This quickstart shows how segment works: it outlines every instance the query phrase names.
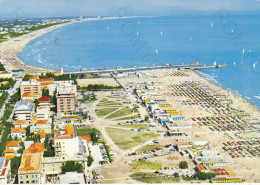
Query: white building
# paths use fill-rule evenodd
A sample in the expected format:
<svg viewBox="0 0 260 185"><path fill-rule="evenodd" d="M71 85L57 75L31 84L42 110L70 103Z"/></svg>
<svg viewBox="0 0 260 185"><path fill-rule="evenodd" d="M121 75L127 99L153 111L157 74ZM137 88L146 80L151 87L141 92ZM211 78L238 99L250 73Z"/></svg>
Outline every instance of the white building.
<svg viewBox="0 0 260 185"><path fill-rule="evenodd" d="M50 113L49 108L45 107L37 107L37 112L36 117L37 115L37 120L49 120L49 117Z"/></svg>
<svg viewBox="0 0 260 185"><path fill-rule="evenodd" d="M64 174L59 175L59 184L86 184L85 177L84 178L84 173L71 172L67 172Z"/></svg>
<svg viewBox="0 0 260 185"><path fill-rule="evenodd" d="M11 180L11 175L10 160L8 160L4 157L0 157L0 184L9 184Z"/></svg>
<svg viewBox="0 0 260 185"><path fill-rule="evenodd" d="M12 128L11 132L11 136L13 139L17 137L19 139L25 138L24 137L24 133L22 128Z"/></svg>
<svg viewBox="0 0 260 185"><path fill-rule="evenodd" d="M0 78L12 78L12 73L10 72L1 72L0 74Z"/></svg>
<svg viewBox="0 0 260 185"><path fill-rule="evenodd" d="M56 137L54 140L55 157L56 156L58 156L64 158L71 158L76 155L79 154L85 154L82 140L80 137L70 138L66 136L62 136L64 137Z"/></svg>
<svg viewBox="0 0 260 185"><path fill-rule="evenodd" d="M32 121L32 119L34 111L34 104L32 102L26 101L21 101L17 103L16 104L14 108L14 114L13 118L15 121L18 120L23 120L29 122L27 123L31 123Z"/></svg>

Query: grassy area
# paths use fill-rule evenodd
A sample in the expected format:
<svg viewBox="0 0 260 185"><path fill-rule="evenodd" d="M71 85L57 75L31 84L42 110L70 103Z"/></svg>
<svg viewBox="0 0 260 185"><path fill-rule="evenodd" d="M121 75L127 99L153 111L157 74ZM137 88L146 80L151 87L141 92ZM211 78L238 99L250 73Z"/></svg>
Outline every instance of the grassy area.
<svg viewBox="0 0 260 185"><path fill-rule="evenodd" d="M163 145L149 144L147 145L146 145L135 152L141 152L155 150L153 149L158 148L163 147Z"/></svg>
<svg viewBox="0 0 260 185"><path fill-rule="evenodd" d="M114 119L115 121L126 120L132 119L139 118L139 115L131 115L133 116L128 116L116 119Z"/></svg>
<svg viewBox="0 0 260 185"><path fill-rule="evenodd" d="M162 164L160 163L156 163L154 162L141 160L141 161L136 162L136 163L130 165L135 169L145 169L154 170L152 169L156 170L160 170L162 168Z"/></svg>
<svg viewBox="0 0 260 185"><path fill-rule="evenodd" d="M123 129L120 129L107 127L106 130L107 132L114 142L114 143L118 145L118 147L124 150L126 150L134 147L148 140L155 138L159 136L158 134L150 133L135 132Z"/></svg>
<svg viewBox="0 0 260 185"><path fill-rule="evenodd" d="M129 108L123 108L113 113L106 117L106 119L112 119L118 117L125 116L133 113L131 109Z"/></svg>
<svg viewBox="0 0 260 185"><path fill-rule="evenodd" d="M117 106L115 105L120 106L119 103L109 100L105 98L104 98L99 102L100 103L96 105L99 106Z"/></svg>
<svg viewBox="0 0 260 185"><path fill-rule="evenodd" d="M112 112L117 110L119 108L101 108L103 109L99 109L98 113L97 111L96 114L98 117L102 117Z"/></svg>
<svg viewBox="0 0 260 185"><path fill-rule="evenodd" d="M188 177L182 176L182 179L185 181L190 181L197 180L197 179L192 177Z"/></svg>
<svg viewBox="0 0 260 185"><path fill-rule="evenodd" d="M150 127L148 125L142 124L125 124L121 125L113 125L115 126L123 128L128 128L143 129L147 129Z"/></svg>
<svg viewBox="0 0 260 185"><path fill-rule="evenodd" d="M94 128L78 128L77 131L79 136L86 135L91 135L93 133L99 133L100 135L100 131L98 129Z"/></svg>
<svg viewBox="0 0 260 185"><path fill-rule="evenodd" d="M181 179L173 177L168 178L164 178L164 176L162 176L149 172L135 172L137 173L133 173L129 176L132 178L138 181L140 181L146 183L172 183L177 182Z"/></svg>

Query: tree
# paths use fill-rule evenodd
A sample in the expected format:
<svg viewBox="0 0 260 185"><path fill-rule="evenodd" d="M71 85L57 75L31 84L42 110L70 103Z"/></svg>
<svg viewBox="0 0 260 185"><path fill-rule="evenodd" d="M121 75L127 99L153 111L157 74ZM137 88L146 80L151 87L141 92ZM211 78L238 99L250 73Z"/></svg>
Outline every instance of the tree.
<svg viewBox="0 0 260 185"><path fill-rule="evenodd" d="M83 165L80 163L73 161L66 161L64 165L62 167L62 171L63 173L68 172L78 171L76 172L78 173L82 173L83 171Z"/></svg>
<svg viewBox="0 0 260 185"><path fill-rule="evenodd" d="M90 154L88 157L87 166L90 167L94 160Z"/></svg>
<svg viewBox="0 0 260 185"><path fill-rule="evenodd" d="M94 143L97 143L98 141L98 139L95 132L91 133L91 138Z"/></svg>
<svg viewBox="0 0 260 185"><path fill-rule="evenodd" d="M54 152L50 146L48 146L46 150L44 152L44 157L53 157L54 156Z"/></svg>
<svg viewBox="0 0 260 185"><path fill-rule="evenodd" d="M175 177L179 177L179 173L176 172L173 174Z"/></svg>
<svg viewBox="0 0 260 185"><path fill-rule="evenodd" d="M200 180L212 179L213 178L217 175L216 174L211 172L209 173L202 172L198 171L200 172L196 172L195 177L196 177Z"/></svg>
<svg viewBox="0 0 260 185"><path fill-rule="evenodd" d="M188 168L188 163L185 161L181 161L179 164L179 166L181 169L185 169Z"/></svg>
<svg viewBox="0 0 260 185"><path fill-rule="evenodd" d="M13 174L17 174L19 166L20 166L21 161L21 157L13 157L15 158L11 159L11 173Z"/></svg>
<svg viewBox="0 0 260 185"><path fill-rule="evenodd" d="M30 126L26 127L26 136L29 137L30 135Z"/></svg>
<svg viewBox="0 0 260 185"><path fill-rule="evenodd" d="M44 88L42 91L42 96L48 96L49 98L49 90Z"/></svg>
<svg viewBox="0 0 260 185"><path fill-rule="evenodd" d="M44 141L44 145L45 149L48 148L49 139L49 135L48 137L47 135Z"/></svg>
<svg viewBox="0 0 260 185"><path fill-rule="evenodd" d="M19 148L17 151L17 153L22 154L24 149L23 148Z"/></svg>
<svg viewBox="0 0 260 185"><path fill-rule="evenodd" d="M145 117L145 121L148 121L149 120L149 116L147 114Z"/></svg>

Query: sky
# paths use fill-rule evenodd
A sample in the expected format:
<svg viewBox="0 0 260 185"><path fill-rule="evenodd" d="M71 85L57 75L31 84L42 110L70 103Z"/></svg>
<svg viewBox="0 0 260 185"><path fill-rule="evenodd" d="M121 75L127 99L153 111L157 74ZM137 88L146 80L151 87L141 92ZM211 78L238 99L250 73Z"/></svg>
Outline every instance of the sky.
<svg viewBox="0 0 260 185"><path fill-rule="evenodd" d="M0 0L0 18L5 19L21 17L29 18L32 17L53 17L76 16L115 16L121 14L132 16L161 16L178 15L201 14L209 14L224 9L231 13L260 14L260 0Z"/></svg>

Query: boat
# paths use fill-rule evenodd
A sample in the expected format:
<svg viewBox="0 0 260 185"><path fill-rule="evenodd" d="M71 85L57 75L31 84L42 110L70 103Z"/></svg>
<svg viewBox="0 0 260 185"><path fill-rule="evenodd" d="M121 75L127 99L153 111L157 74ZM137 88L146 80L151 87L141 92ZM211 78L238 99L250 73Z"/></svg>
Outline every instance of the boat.
<svg viewBox="0 0 260 185"><path fill-rule="evenodd" d="M212 22L211 21L211 26L213 29L214 26Z"/></svg>
<svg viewBox="0 0 260 185"><path fill-rule="evenodd" d="M160 32L160 33L162 37L163 32Z"/></svg>
<svg viewBox="0 0 260 185"><path fill-rule="evenodd" d="M236 62L234 62L234 65L236 65Z"/></svg>
<svg viewBox="0 0 260 185"><path fill-rule="evenodd" d="M242 52L243 52L244 55L245 51L244 48Z"/></svg>
<svg viewBox="0 0 260 185"><path fill-rule="evenodd" d="M256 63L254 63L253 66L254 69L256 67Z"/></svg>
<svg viewBox="0 0 260 185"><path fill-rule="evenodd" d="M136 33L137 37L139 34L137 31Z"/></svg>
<svg viewBox="0 0 260 185"><path fill-rule="evenodd" d="M192 40L191 36L190 38L190 42Z"/></svg>
<svg viewBox="0 0 260 185"><path fill-rule="evenodd" d="M155 52L158 53L158 50L156 48Z"/></svg>

